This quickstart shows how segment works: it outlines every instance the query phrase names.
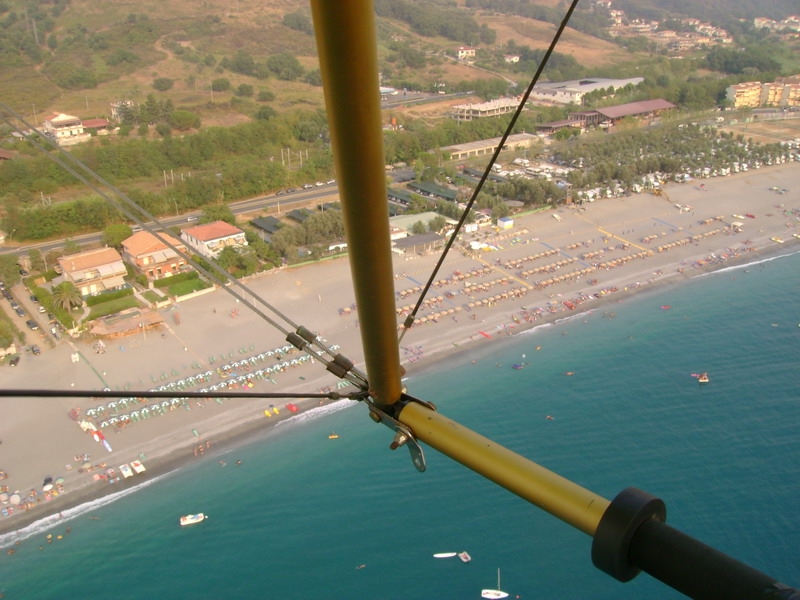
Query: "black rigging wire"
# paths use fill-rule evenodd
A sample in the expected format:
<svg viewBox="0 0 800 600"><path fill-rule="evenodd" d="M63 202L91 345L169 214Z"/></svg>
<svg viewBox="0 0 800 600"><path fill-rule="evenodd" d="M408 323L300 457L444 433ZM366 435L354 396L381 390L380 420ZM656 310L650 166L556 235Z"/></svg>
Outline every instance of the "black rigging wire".
<svg viewBox="0 0 800 600"><path fill-rule="evenodd" d="M398 339L399 344L402 340L404 335L412 326L419 310L445 259L449 251L456 239L489 175L516 123L558 42L571 17L579 1L573 0L560 24L546 52L521 100L483 173L454 230L444 248L412 311L404 321L402 330Z"/></svg>
<svg viewBox="0 0 800 600"><path fill-rule="evenodd" d="M283 334L291 344L325 364L328 371L351 382L363 391L369 388L366 375L355 368L351 362L340 354L336 354L314 334L300 326L212 261L208 264L217 274L208 271L142 219L151 222L164 229L158 220L124 193L54 142L50 141L57 152L99 183L105 186L121 199L133 212L112 198L108 194L38 142L35 137L21 130L7 115L11 115L44 139L50 140L5 103L0 102L0 106L6 113L2 117L5 122L18 131L31 143L52 160L94 191L127 217L150 233L184 259L189 264L221 287ZM404 322L398 344L413 324L417 314L447 255L465 222L474 204L516 123L535 85L538 81L579 0L573 0L558 28L546 52L496 148L464 211L411 312ZM256 298L264 306L290 326L293 331L280 324L255 305ZM225 280L252 296L253 302L224 283ZM66 395L82 397L93 394L77 391ZM268 395L245 394L237 397L272 397ZM48 394L46 390L39 390L39 395L57 395L58 391ZM311 350L310 346L317 346L322 352ZM318 397L307 394L300 397ZM11 395L0 392L0 396Z"/></svg>
<svg viewBox="0 0 800 600"><path fill-rule="evenodd" d="M123 192L40 132L6 104L0 102L0 108L51 143L57 152L53 154L33 136L23 131L4 114L3 120L18 131L33 145L40 150L49 158L103 198L124 215L139 225L187 261L191 266L221 287L283 334L298 349L319 360L326 365L329 371L363 389L367 387L366 376L337 354L314 334L295 323L280 311L212 261L208 263L215 273L210 272L177 247L166 237L161 235L158 229L151 227L144 219L154 223L158 227L165 229L158 219L130 198ZM115 200L86 177L64 161L58 155L67 159L79 169L117 195L133 212ZM256 299L265 307L293 328L292 332L270 317L254 304ZM253 298L253 304L246 297L224 283L230 283L242 290ZM331 358L326 358L322 353L309 349L314 345ZM343 370L340 364L346 364L350 367Z"/></svg>
<svg viewBox="0 0 800 600"><path fill-rule="evenodd" d="M215 392L161 391L145 390L135 391L87 390L12 389L1 389L0 397L37 397L54 398L58 397L131 398L156 398L175 399L191 398L206 399L210 397L223 399L234 398L257 399L346 399L361 400L367 396L367 392L359 391L344 393L337 392L315 393L296 393L286 392L264 393L213 391Z"/></svg>

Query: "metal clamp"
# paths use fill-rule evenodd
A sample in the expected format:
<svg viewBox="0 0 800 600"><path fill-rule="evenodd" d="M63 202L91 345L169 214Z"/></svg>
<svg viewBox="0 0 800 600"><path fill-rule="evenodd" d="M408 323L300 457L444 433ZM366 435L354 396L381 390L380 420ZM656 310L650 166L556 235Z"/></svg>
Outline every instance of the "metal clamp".
<svg viewBox="0 0 800 600"><path fill-rule="evenodd" d="M369 399L364 400L369 405L370 417L377 423L383 423L395 432L394 438L390 445L390 449L394 450L403 445L408 447L411 457L412 463L419 472L424 472L426 468L424 453L422 448L411 431L411 429L377 406ZM403 405L409 401L416 401L431 407L435 410L432 404L418 400L404 394L403 399L400 401Z"/></svg>

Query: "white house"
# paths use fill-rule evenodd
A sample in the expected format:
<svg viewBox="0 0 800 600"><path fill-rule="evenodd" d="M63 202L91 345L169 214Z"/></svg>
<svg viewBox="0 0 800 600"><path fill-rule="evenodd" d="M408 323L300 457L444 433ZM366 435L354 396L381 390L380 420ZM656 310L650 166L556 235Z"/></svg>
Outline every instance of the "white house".
<svg viewBox="0 0 800 600"><path fill-rule="evenodd" d="M225 247L243 247L248 245L246 240L244 231L223 221L217 221L212 223L196 226L185 229L180 233L183 241L200 255L207 258L216 258Z"/></svg>
<svg viewBox="0 0 800 600"><path fill-rule="evenodd" d="M50 135L61 146L68 146L87 141L92 137L89 133L85 133L81 119L77 117L60 113L52 113L44 118L42 126L45 133Z"/></svg>
<svg viewBox="0 0 800 600"><path fill-rule="evenodd" d="M460 46L457 50L456 54L459 61L474 60L476 56L476 49L471 47Z"/></svg>

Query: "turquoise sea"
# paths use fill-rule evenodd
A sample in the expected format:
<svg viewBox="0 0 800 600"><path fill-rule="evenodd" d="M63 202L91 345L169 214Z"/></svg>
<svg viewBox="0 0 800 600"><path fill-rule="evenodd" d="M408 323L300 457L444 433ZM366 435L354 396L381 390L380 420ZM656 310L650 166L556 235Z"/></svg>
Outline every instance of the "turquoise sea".
<svg viewBox="0 0 800 600"><path fill-rule="evenodd" d="M482 587L496 587L497 568L512 599L668 599L682 596L644 574L623 585L592 567L590 538L428 448L428 471L421 475L412 466L407 450L389 451L390 431L369 421L364 407L342 402L314 415L302 415L257 440L166 476L108 504L86 506L70 513L68 521L33 526L14 555L0 554L0 589L4 599L279 598L308 599L478 599ZM554 325L469 350L408 381L410 393L435 402L443 413L609 499L627 486L636 486L666 500L669 524L791 585L800 586L800 505L797 500L800 481L800 326L800 253L698 278L683 285L655 290ZM202 510L210 520L190 528L179 528L178 516ZM434 552L468 550L474 560L433 559ZM702 387L689 374L707 370L712 382ZM45 544L47 533L65 536L58 542ZM510 366L521 361L529 364L520 371ZM6 549L13 540L5 536L0 545Z"/></svg>

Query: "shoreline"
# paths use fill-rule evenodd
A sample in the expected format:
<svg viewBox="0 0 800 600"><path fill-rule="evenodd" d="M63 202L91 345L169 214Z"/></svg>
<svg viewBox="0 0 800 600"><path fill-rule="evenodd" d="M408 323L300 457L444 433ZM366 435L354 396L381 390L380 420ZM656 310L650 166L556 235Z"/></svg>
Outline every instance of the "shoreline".
<svg viewBox="0 0 800 600"><path fill-rule="evenodd" d="M740 205L729 201L731 192L721 191L714 197L682 185L667 187L675 200L681 192L694 204L707 203L701 215L674 214L673 200L651 197L609 199L591 206L585 211L559 208L565 223L548 218L553 211L521 217L511 236L492 235L504 244L503 253L448 258L449 268L464 272L480 269L483 274L469 281L482 281L490 289L528 288L511 299L498 299L470 310L466 305L474 289L455 282L446 289L457 295L447 296L419 316L446 306L463 306L463 311L433 318L432 324L418 323L409 331L400 346L425 349L405 357L406 377L430 372L455 354L485 348L534 328L622 302L639 295L679 285L709 273L797 252L800 240L788 236L784 244L771 242L769 238L800 230L775 213L775 197L763 194L757 209L747 246L744 236L714 237L664 252L640 244L641 233L657 231L663 241L683 239L701 217L749 211L754 202L746 189L732 188L742 196ZM175 470L252 442L292 417L287 409L267 420L261 412L272 404L283 407L285 401L260 397L255 389L256 399L207 405L208 409L180 412L182 425L176 423L177 416L165 416L107 436L116 450L107 457L110 467L145 456L146 472L111 485L69 473L65 493L26 512L0 519L0 535L13 539L23 528L116 492L129 490ZM261 335L259 320L226 315L231 302L222 291L180 306L184 327L177 319L162 335L128 339L114 354L84 357L80 372L73 366L53 374L51 388L66 387L67 377L78 379L79 390L116 382L139 376L138 389L146 388L145 367L172 368L173 375L190 361L207 369L214 362L207 348L210 338L218 342L214 353L239 345L240 355L247 346L244 335L253 335L260 346L276 334ZM339 259L269 274L249 283L253 288L278 289L300 314L307 314L327 325L308 324L344 346L342 353L359 346L361 332L351 316L335 315L336 307L349 305L351 294L340 284L349 274L347 262ZM579 279L543 289L494 257L502 254L510 264L532 251L527 248L559 244L560 254L581 262L569 248L591 236L598 251L619 240L649 251L646 258L596 270L597 283ZM26 413L0 431L6 444L0 445L1 468L12 471L6 450L25 437L14 438L15 430L46 419L54 447L48 449L51 465L63 464L64 447L98 448L72 424L67 432L62 420L50 422L54 409L41 403L17 404ZM434 256L396 258L395 286L401 306L400 291L426 276ZM267 388L271 392L307 392L330 388L331 376L316 366L315 375L283 382L283 371L279 386ZM787 165L738 178L738 183L758 177L760 189L767 190L776 173L788 173L800 188L799 165ZM43 475L41 463L19 457L13 471L33 482ZM706 264L706 258L739 247L749 249L724 260ZM304 413L320 406L319 399L291 400ZM194 456L192 450L202 440L213 442L205 457ZM610 257L624 256L629 250L605 248ZM348 355L358 367L363 363L360 350ZM529 236L531 229L538 234L518 244L506 241ZM527 320L534 307L552 307ZM737 183L737 178L713 181L713 185ZM65 399L55 410L67 410L73 402ZM599 293L615 287L614 293ZM324 406L341 400L326 400Z"/></svg>
<svg viewBox="0 0 800 600"><path fill-rule="evenodd" d="M24 513L17 518L0 522L0 536L9 538L8 543L29 537L23 530L37 523L51 520L57 514L77 508L119 492L133 492L148 483L203 460L209 460L256 442L290 419L291 414L282 413L281 418L277 420L241 422L235 419L231 426L222 425L210 435L216 440L207 455L200 457L191 455L192 444L169 448L167 452L148 460L147 472L129 479L122 479L114 484L87 485L47 502L48 511L34 510ZM729 268L741 268L797 253L800 249L796 246L793 252L779 249L767 249L740 256L738 260L719 264L716 268L698 270L689 276L667 278L599 298L582 306L581 310L550 315L535 323L526 323L507 330L506 334L483 340L471 338L462 341L462 345L441 348L427 356L415 375L427 374L458 353L480 350L541 327L557 326L561 321L579 317L597 309L624 303L634 298L650 293L657 293L669 287L682 285L697 278L716 273ZM343 402L358 402L350 399L323 400L309 399L294 401L298 406L298 415L312 411L317 408ZM64 520L69 521L73 515L65 515ZM2 527L13 523L14 527Z"/></svg>
<svg viewBox="0 0 800 600"><path fill-rule="evenodd" d="M783 248L771 248L752 252L725 263L721 263L714 268L708 268L687 274L677 274L673 277L661 279L601 297L581 305L580 310L560 312L533 323L514 324L505 328L491 339L478 339L474 336L453 343L451 347L443 346L426 355L426 360L413 375L424 375L436 369L444 362L456 354L477 349L479 343L485 346L495 344L522 334L526 334L540 327L554 327L565 321L614 305L619 305L641 296L658 293L670 287L678 287L694 280L730 269L741 268L790 255L800 252L800 244ZM503 328L503 323L498 323L495 328ZM505 326L511 325L505 321Z"/></svg>

